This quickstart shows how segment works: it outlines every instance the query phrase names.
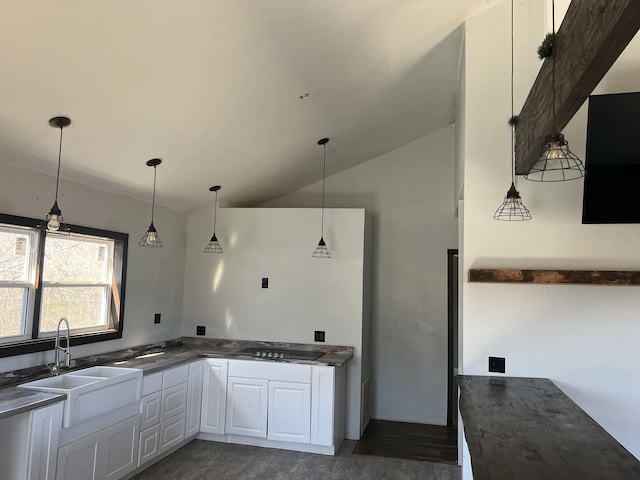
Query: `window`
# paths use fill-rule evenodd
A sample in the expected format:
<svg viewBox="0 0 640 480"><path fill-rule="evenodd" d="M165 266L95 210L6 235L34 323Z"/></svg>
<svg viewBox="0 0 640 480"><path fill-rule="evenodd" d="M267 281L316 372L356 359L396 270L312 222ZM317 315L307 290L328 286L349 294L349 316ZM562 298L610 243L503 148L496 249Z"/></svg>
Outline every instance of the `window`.
<svg viewBox="0 0 640 480"><path fill-rule="evenodd" d="M67 317L71 329L72 345L118 338L122 336L124 301L124 284L128 235L73 225L71 235L46 232L38 229L39 220L0 214L0 357L50 349L60 317Z"/></svg>

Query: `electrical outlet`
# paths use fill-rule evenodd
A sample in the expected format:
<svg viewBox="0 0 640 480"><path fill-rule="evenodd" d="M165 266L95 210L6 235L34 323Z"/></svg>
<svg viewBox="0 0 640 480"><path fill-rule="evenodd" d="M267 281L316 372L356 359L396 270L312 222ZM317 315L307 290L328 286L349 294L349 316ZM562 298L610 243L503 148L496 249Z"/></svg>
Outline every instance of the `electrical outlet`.
<svg viewBox="0 0 640 480"><path fill-rule="evenodd" d="M325 342L325 331L315 331L314 334L314 341L319 342Z"/></svg>
<svg viewBox="0 0 640 480"><path fill-rule="evenodd" d="M262 280L262 288L268 288L269 279L267 277L263 277Z"/></svg>
<svg viewBox="0 0 640 480"><path fill-rule="evenodd" d="M489 372L505 373L505 358L503 357L491 357L490 355L489 360Z"/></svg>
<svg viewBox="0 0 640 480"><path fill-rule="evenodd" d="M154 324L158 324L161 323L161 315L160 313L156 313L154 316Z"/></svg>
<svg viewBox="0 0 640 480"><path fill-rule="evenodd" d="M196 329L196 335L205 335L206 329L206 327L204 326L197 326Z"/></svg>

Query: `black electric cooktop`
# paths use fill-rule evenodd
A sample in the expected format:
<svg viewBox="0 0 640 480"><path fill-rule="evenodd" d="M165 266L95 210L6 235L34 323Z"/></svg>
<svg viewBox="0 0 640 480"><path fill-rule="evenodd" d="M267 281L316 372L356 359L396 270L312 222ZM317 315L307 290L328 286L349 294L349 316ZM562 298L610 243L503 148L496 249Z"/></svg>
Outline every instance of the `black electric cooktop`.
<svg viewBox="0 0 640 480"><path fill-rule="evenodd" d="M290 359L295 360L306 360L311 361L317 359L325 353L323 352L311 351L295 350L283 348L250 347L236 352L236 354L250 356L261 359L282 360Z"/></svg>

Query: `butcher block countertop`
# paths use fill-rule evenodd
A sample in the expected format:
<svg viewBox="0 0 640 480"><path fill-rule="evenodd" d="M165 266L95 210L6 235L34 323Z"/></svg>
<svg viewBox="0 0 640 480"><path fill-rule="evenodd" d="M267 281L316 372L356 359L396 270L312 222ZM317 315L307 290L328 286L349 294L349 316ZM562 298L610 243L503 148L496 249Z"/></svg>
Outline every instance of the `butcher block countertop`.
<svg viewBox="0 0 640 480"><path fill-rule="evenodd" d="M474 480L505 480L509 479L528 480L565 480L576 479L621 480L640 479L640 462L554 384L549 379L478 376L459 376L460 395L459 406L463 421L465 436L469 449Z"/></svg>

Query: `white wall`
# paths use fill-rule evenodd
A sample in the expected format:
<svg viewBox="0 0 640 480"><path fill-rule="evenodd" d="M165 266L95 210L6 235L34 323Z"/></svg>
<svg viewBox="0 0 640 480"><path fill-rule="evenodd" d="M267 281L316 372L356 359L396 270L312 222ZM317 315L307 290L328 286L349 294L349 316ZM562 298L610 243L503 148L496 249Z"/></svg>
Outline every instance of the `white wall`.
<svg viewBox="0 0 640 480"><path fill-rule="evenodd" d="M488 375L488 355L506 356L507 376L549 377L630 451L640 459L640 387L638 369L640 362L640 322L638 318L640 303L637 287L488 284L471 284L465 281L463 288L463 373L475 375ZM518 188L534 219L527 222L496 222L491 217L509 187L510 132L505 122L509 116L509 1L469 20L466 25L464 246L463 250L464 272L473 267L609 269L639 270L640 258L635 253L640 242L640 225L581 225L582 181L548 184L519 181ZM543 1L516 1L516 113L520 108L540 66L534 52L544 35L545 14ZM584 158L586 112L584 108L564 131L574 152ZM601 85L620 84L610 78Z"/></svg>
<svg viewBox="0 0 640 480"><path fill-rule="evenodd" d="M353 168L328 178L326 182L326 205L333 207L364 207L373 217L372 310L372 377L372 418L446 425L447 366L447 249L457 247L457 228L454 210L455 129L452 125ZM308 207L320 204L322 183L318 182L294 193L269 202L267 206ZM329 143L327 158L331 158L333 149L339 149L338 143Z"/></svg>
<svg viewBox="0 0 640 480"><path fill-rule="evenodd" d="M197 324L206 326L206 337L214 338L305 343L314 343L314 330L326 331L325 344L354 346L356 355L347 365L347 399L346 438L357 439L360 435L360 394L363 340L363 290L365 213L363 209L325 209L324 238L332 255L331 259L312 258L311 254L320 239L321 214L319 209L243 209L223 208L218 211L217 236L224 250L223 254L204 254L203 250L212 233L212 207L208 204L189 215L184 309L183 336L195 336ZM269 288L261 288L262 277L269 278Z"/></svg>
<svg viewBox="0 0 640 480"><path fill-rule="evenodd" d="M128 265L126 283L123 339L72 347L72 357L80 357L180 337L184 274L187 216L165 208L155 208L155 224L165 247L160 249L137 248L137 242L144 233L149 225L151 206L126 197L108 193L61 179L59 204L68 223L116 231L129 234ZM56 178L0 163L0 209L2 213L34 218L44 218L53 203ZM0 371L7 371L53 361L53 351L0 359ZM153 324L154 313L162 313L161 324Z"/></svg>

